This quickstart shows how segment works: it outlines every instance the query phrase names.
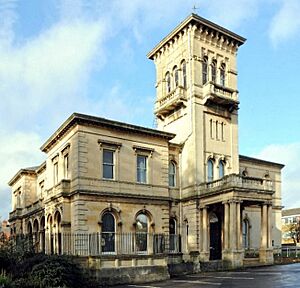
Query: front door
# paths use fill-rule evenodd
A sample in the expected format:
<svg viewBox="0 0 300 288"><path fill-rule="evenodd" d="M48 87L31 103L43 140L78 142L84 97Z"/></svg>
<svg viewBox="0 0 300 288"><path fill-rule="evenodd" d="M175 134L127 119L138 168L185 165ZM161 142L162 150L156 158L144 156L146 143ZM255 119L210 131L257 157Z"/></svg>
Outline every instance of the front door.
<svg viewBox="0 0 300 288"><path fill-rule="evenodd" d="M221 259L222 254L221 247L221 222L220 220L215 213L211 213L210 218L210 260L217 260Z"/></svg>

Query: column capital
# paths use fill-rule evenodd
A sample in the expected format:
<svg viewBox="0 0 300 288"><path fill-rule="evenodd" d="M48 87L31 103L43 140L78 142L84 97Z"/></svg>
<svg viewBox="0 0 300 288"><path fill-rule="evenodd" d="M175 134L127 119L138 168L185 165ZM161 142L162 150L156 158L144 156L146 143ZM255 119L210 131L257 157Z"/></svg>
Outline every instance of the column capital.
<svg viewBox="0 0 300 288"><path fill-rule="evenodd" d="M200 207L199 208L203 210L206 209L206 210L210 207L207 205L200 205Z"/></svg>

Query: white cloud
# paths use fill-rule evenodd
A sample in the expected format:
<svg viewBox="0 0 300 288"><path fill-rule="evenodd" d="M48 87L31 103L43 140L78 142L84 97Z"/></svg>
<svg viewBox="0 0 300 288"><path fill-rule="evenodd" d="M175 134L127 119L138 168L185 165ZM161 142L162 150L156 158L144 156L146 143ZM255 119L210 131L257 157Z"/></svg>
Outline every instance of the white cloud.
<svg viewBox="0 0 300 288"><path fill-rule="evenodd" d="M300 142L283 145L270 145L265 148L257 155L259 158L281 163L285 165L282 171L282 202L285 208L291 208L300 207L300 200L299 196L300 188L300 179L299 175L300 167Z"/></svg>
<svg viewBox="0 0 300 288"><path fill-rule="evenodd" d="M298 37L300 30L300 17L299 19L300 11L300 4L299 0L283 0L281 4L281 8L279 10L273 18L271 22L269 32L269 36L272 42L276 47L280 42L288 40L294 37Z"/></svg>
<svg viewBox="0 0 300 288"><path fill-rule="evenodd" d="M64 24L59 23L51 27L40 35L19 48L11 48L10 50L0 51L0 93L2 96L2 104L0 108L1 118L6 119L10 115L15 115L10 121L23 121L24 117L29 117L47 109L53 110L60 109L66 109L67 104L70 106L78 100L83 98L87 80L94 65L101 65L106 60L100 57L102 48L102 42L105 36L104 29L104 24L100 21L91 23L78 21ZM54 109L53 108L57 102L61 103Z"/></svg>
<svg viewBox="0 0 300 288"><path fill-rule="evenodd" d="M11 197L11 193L10 189L7 184L10 179L16 174L19 169L28 167L35 166L42 163L43 156L41 152L39 154L38 149L41 144L41 139L37 134L33 133L26 133L18 131L12 133L8 133L0 130L0 157L1 161L0 172L0 216L2 215L4 219L5 219L11 209L11 205L10 201Z"/></svg>

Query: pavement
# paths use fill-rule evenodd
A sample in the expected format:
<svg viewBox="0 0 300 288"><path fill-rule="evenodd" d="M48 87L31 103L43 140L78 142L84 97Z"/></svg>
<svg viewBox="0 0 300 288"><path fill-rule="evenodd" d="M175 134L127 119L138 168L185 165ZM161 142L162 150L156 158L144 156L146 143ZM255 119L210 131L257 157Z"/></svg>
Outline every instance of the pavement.
<svg viewBox="0 0 300 288"><path fill-rule="evenodd" d="M208 272L183 276L160 282L141 284L136 284L116 286L114 287L133 288L148 288L179 287L185 287L211 288L215 287L226 288L246 288L250 287L259 288L272 288L287 287L300 288L300 263L295 264L281 265L259 267L246 269L241 271L219 272Z"/></svg>

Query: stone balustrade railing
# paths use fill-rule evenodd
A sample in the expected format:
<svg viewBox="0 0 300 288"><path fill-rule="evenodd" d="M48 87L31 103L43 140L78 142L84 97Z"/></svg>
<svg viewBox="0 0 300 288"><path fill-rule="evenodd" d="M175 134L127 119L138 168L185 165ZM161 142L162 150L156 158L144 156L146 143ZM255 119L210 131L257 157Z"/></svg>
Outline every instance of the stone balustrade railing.
<svg viewBox="0 0 300 288"><path fill-rule="evenodd" d="M254 177L247 177L236 174L229 174L231 175L227 175L220 179L211 182L203 183L198 186L198 192L201 194L210 193L220 189L233 188L250 189L261 190L262 192L266 191L270 192L274 190L273 183L273 181L269 179L258 178Z"/></svg>

